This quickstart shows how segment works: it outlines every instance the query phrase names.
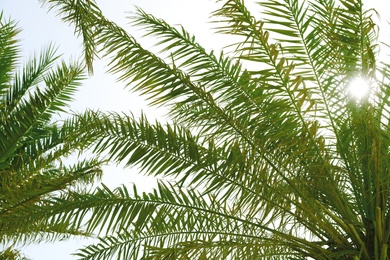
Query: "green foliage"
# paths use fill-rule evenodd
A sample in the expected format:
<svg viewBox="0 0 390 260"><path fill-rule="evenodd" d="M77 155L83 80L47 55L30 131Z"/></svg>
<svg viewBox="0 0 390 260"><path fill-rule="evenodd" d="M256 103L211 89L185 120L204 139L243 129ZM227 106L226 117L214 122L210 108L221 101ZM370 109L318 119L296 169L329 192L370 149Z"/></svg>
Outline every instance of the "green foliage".
<svg viewBox="0 0 390 260"><path fill-rule="evenodd" d="M175 28L138 8L132 19L132 25L141 28L145 35L157 40L155 53L146 49L124 30L105 18L93 1L75 1L41 0L51 8L57 8L64 20L73 24L84 40L87 64L92 65L93 53L100 53L110 60L110 72L117 74L119 79L146 97L152 104L168 108L172 124L150 123L144 116L138 119L132 116L89 112L80 125L90 130L79 133L84 139L95 143L95 152L107 151L113 160L139 166L148 174L172 181L161 181L153 192L141 195L124 187L112 191L104 187L89 196L70 193L66 200L53 200L51 206L65 211L58 217L78 222L90 212L87 230L101 234L100 242L80 250L77 254L81 259L307 259L390 259L390 207L389 122L390 94L388 64L378 62L377 28L372 19L373 11L364 9L362 0L323 0L311 1L289 0L266 0L258 2L261 8L260 14L252 14L241 0L225 0L213 14L219 33L234 35L233 53L229 56L206 51L182 28ZM347 86L357 75L371 81L371 94L355 101L348 93Z"/></svg>
<svg viewBox="0 0 390 260"><path fill-rule="evenodd" d="M9 247L4 250L5 251L0 252L0 259L5 260L14 260L18 259L23 260L27 260L20 252L14 249L11 248L13 247Z"/></svg>
<svg viewBox="0 0 390 260"><path fill-rule="evenodd" d="M49 241L67 238L72 235L88 235L88 233L72 223L59 219L54 219L48 203L51 199L63 197L69 190L78 189L82 192L95 179L100 177L102 160L97 158L85 160L81 160L73 165L64 161L72 153L80 151L88 146L88 142L77 137L74 133L78 131L79 125L75 117L59 122L54 121L54 117L60 112L64 112L67 105L83 77L84 66L78 63L66 64L62 62L55 66L57 59L53 45L46 48L37 56L31 58L20 71L17 69L20 56L17 37L19 31L13 21L6 21L0 14L0 243L4 246L8 244L14 245L40 241ZM18 251L10 247L0 254L1 259L24 259Z"/></svg>

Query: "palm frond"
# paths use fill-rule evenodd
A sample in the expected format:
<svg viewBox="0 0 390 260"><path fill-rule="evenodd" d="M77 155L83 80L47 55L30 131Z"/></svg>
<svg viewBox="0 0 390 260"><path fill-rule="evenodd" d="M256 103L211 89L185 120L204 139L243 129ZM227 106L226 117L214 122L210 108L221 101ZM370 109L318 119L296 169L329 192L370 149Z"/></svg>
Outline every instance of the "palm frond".
<svg viewBox="0 0 390 260"><path fill-rule="evenodd" d="M53 122L53 116L60 112L66 112L65 108L82 80L84 67L81 63L66 64L63 62L54 69L52 67L57 58L55 54L55 48L51 45L30 60L20 72L16 72L16 62L19 57L19 51L16 38L18 31L13 22L4 22L1 15L0 39L0 63L1 69L0 114L0 241L1 245L12 244L24 245L33 242L50 241L66 239L72 236L86 236L91 235L82 229L80 224L67 221L57 221L50 209L51 204L47 202L56 197L61 197L69 191L85 192L93 181L101 177L101 167L106 161L98 157L79 161L73 165L65 162L66 157L75 152L80 152L88 147L91 143L76 136L73 132L79 132L80 127L74 117L64 121ZM16 251L10 248L0 253L4 259L25 259Z"/></svg>
<svg viewBox="0 0 390 260"><path fill-rule="evenodd" d="M30 260L24 256L20 251L15 249L11 246L9 247L8 247L0 253L0 258L6 260Z"/></svg>
<svg viewBox="0 0 390 260"><path fill-rule="evenodd" d="M70 100L70 96L75 90L82 78L82 66L76 64L68 66L63 63L56 72L48 76L45 80L46 85L44 91L37 87L33 93L29 93L29 95L18 102L18 106L7 114L0 127L1 131L0 133L1 141L0 143L1 161L5 160L15 152L28 137L30 131L35 127L40 126L49 121L52 115L57 112L61 112L66 102Z"/></svg>
<svg viewBox="0 0 390 260"><path fill-rule="evenodd" d="M67 167L63 166L59 170L59 166L52 165L52 169L46 162L46 169L38 171L21 169L14 172L4 172L1 181L2 185L1 187L2 193L1 197L2 205L0 212L0 219L3 232L1 237L2 241L7 240L23 242L28 241L54 240L66 236L81 234L79 228L70 222L58 222L46 220L53 214L45 205L45 201L57 193L60 194L65 191L71 190L78 185L92 183L92 180L100 177L101 171L102 161L97 159L93 160L81 161L75 165Z"/></svg>
<svg viewBox="0 0 390 260"><path fill-rule="evenodd" d="M112 191L104 187L91 196L81 196L73 192L68 199L53 200L52 205L57 218L72 219L77 223L92 210L91 217L87 224L87 231L106 235L98 243L79 252L80 257L208 258L246 258L267 257L280 251L280 257L327 259L338 258L387 258L390 232L387 226L389 202L388 148L390 144L388 133L389 119L388 67L385 63L379 67L384 76L369 96L355 102L345 90L355 74L377 81L376 40L377 35L370 11L365 11L361 0L321 0L310 2L294 0L272 0L258 2L262 10L258 18L248 10L242 0L226 0L213 15L220 23L219 32L240 37L231 56L205 51L184 28L175 28L138 8L131 24L145 30L145 35L157 38L158 55L146 49L124 30L104 17L100 11L80 12L68 2L50 1L64 6L65 19L76 22L77 30L84 31L77 21L86 20L95 26L84 37L110 61L110 73L118 74L119 79L149 99L151 104L168 107L173 120L171 124L149 123L144 115L137 119L131 116L113 114L89 113L77 119L83 127L80 135L89 143L94 143L96 152L108 151L113 160L137 166L148 174L176 179L172 184L161 184L153 193L138 195L134 188L133 194L124 187ZM145 245L143 252L139 251L140 245Z"/></svg>
<svg viewBox="0 0 390 260"><path fill-rule="evenodd" d="M107 237L95 246L90 246L80 251L79 256L89 259L96 257L112 257L117 254L120 258L126 256L136 257L141 245L145 245L142 252L146 258L176 252L177 256L195 256L199 254L214 256L213 252L219 251L218 255L225 256L236 256L248 254L255 256L262 255L263 249L276 248L281 249L280 253L288 249L287 245L291 243L299 246L311 248L319 254L325 254L327 250L322 250L318 245L310 243L302 239L287 235L288 240L275 240L271 233L276 231L265 227L257 229L262 224L256 220L247 218L243 212L231 210L220 204L217 199L212 196L204 197L194 191L179 189L160 183L158 189L149 194L138 195L136 189L133 189L133 195L124 187L111 191L106 188L98 190L96 194L87 198L73 194L74 204L76 208L80 205L79 199L83 200L83 204L90 207L70 210L68 214L74 216L84 215L86 210L93 209L88 229L109 230L116 230L120 232L119 237ZM61 201L54 203L54 207L61 205ZM163 249L158 251L157 246ZM278 252L273 251L277 256Z"/></svg>
<svg viewBox="0 0 390 260"><path fill-rule="evenodd" d="M84 51L85 57L85 61L90 74L94 73L93 72L93 62L97 55L96 50L96 45L94 35L96 29L98 29L92 21L88 15L93 16L101 15L101 12L94 0L87 1L69 0L62 1L50 0L39 0L43 6L48 6L48 10L58 9L58 12L62 14L62 18L64 22L74 25L76 35L82 37L83 41Z"/></svg>
<svg viewBox="0 0 390 260"><path fill-rule="evenodd" d="M3 98L4 93L10 88L9 84L13 70L15 69L19 57L18 54L19 47L18 42L16 39L16 35L21 31L17 27L16 23L10 20L6 21L3 16L3 11L0 14L0 98L0 111L4 110L4 104L5 100Z"/></svg>
<svg viewBox="0 0 390 260"><path fill-rule="evenodd" d="M43 79L44 74L49 70L58 57L55 54L56 48L50 44L47 49L42 50L39 57L32 57L27 63L20 73L16 73L12 78L13 85L9 87L4 95L4 99L6 103L6 106L3 111L3 120L6 120L8 116L13 110L18 108L23 99L25 99L29 92L37 86Z"/></svg>

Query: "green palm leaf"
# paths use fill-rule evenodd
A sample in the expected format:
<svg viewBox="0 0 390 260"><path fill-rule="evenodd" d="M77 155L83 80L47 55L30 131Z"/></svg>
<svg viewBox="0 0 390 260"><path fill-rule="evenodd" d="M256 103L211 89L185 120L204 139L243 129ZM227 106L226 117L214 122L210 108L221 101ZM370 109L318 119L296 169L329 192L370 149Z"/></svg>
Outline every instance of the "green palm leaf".
<svg viewBox="0 0 390 260"><path fill-rule="evenodd" d="M53 69L58 57L55 54L55 49L51 45L29 61L20 72L16 72L16 65L20 55L17 46L17 35L19 31L13 21L5 21L0 16L0 71L0 205L0 242L4 249L0 254L0 259L25 259L23 255L13 248L14 244L20 246L33 242L50 241L66 239L72 236L89 236L90 232L83 230L81 224L62 219L55 218L56 212L51 212L48 202L54 198L64 197L70 190L82 192L86 192L93 181L101 177L101 167L105 161L98 157L71 163L66 160L68 156L76 152L80 153L91 144L87 140L83 140L76 135L81 129L75 116L61 122L53 119L61 112L66 112L66 108L80 82L84 78L83 74L84 66L78 62L69 65L64 62L60 63Z"/></svg>
<svg viewBox="0 0 390 260"><path fill-rule="evenodd" d="M18 45L15 39L15 35L19 32L15 28L15 22L11 21L4 21L3 14L1 11L0 16L1 25L0 36L0 95L3 95L5 91L9 88L9 81L14 68L15 69L18 56ZM3 105L4 100L0 100L0 109L4 109L4 103Z"/></svg>
<svg viewBox="0 0 390 260"><path fill-rule="evenodd" d="M93 221L90 228L97 227L102 220L108 226L103 226L100 230L132 230L130 231L122 231L117 237L111 236L102 238L100 243L82 250L77 255L84 259L91 259L116 255L116 257L137 259L139 254L135 254L144 243L155 245L148 247L138 253L143 254L143 258L157 258L174 254L175 257L197 257L201 255L205 257L237 257L241 255L246 255L250 252L249 256L264 255L264 248L279 248L282 256L288 252L287 244L292 243L298 247L307 244L304 240L298 239L294 241L276 240L274 236L267 234L274 232L266 227L262 234L255 227L260 225L257 221L253 222L240 212L233 209L228 210L213 196L205 197L192 190L179 189L160 183L158 189L149 194L138 195L135 188L132 194L124 187L111 191L106 188L98 190L96 194L86 199L76 194L71 194L71 197L62 203L66 204L73 200L74 205L87 204L90 209L82 209L82 211L93 209L92 214ZM165 245L165 248L158 249L157 245ZM82 216L86 213L77 212ZM55 207L62 204L57 202ZM71 210L69 214L75 214Z"/></svg>
<svg viewBox="0 0 390 260"><path fill-rule="evenodd" d="M91 112L77 119L83 127L79 135L95 145L95 152L108 152L111 160L139 166L147 174L173 179L169 184L162 182L152 193L138 195L135 188L132 193L124 187L112 191L104 187L88 198L72 192L67 199L52 200L52 207L66 210L57 217L80 223L87 213L92 213L85 229L102 235L100 242L80 250L78 256L85 259L101 258L190 259L263 258L292 259L385 259L389 257L390 218L389 203L390 180L388 159L389 95L388 65L377 62L376 27L372 20L372 11L363 9L363 2L358 0L322 1L271 0L259 2L261 14L252 14L241 0L227 0L212 14L219 24L218 32L236 36L237 42L231 55L209 53L183 28L175 28L138 8L131 24L144 30L144 35L157 39L158 54L143 47L136 39L114 23L106 19L93 2L83 0L75 9L69 2L45 1L60 10L65 20L73 22L77 31L84 31L78 20L94 26L82 36L86 47L92 46L110 61L110 73L117 74L120 80L149 99L150 104L167 107L172 122L166 125L148 122L145 115L137 119L132 116ZM374 82L370 95L356 101L348 95L346 89L354 76L364 77ZM376 79L380 73L383 79Z"/></svg>

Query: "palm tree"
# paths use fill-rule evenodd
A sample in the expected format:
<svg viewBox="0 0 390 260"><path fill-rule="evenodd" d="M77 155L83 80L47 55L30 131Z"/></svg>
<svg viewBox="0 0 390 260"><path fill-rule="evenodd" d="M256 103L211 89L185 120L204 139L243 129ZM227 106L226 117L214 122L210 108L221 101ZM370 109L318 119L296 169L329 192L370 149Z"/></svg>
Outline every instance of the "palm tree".
<svg viewBox="0 0 390 260"><path fill-rule="evenodd" d="M148 122L147 117L91 112L82 126L91 130L80 135L91 141L96 137L95 152L108 151L112 160L140 167L143 172L161 179L156 189L149 193L139 194L136 188L120 187L112 191L104 186L88 197L72 192L66 200L68 213L61 216L78 222L88 212L92 212L86 228L101 235L100 242L82 249L76 254L82 259L325 259L390 259L390 165L389 156L390 62L379 60L378 27L373 21L374 10L365 10L362 0L322 0L310 1L288 0L267 0L259 2L261 13L251 13L241 0L225 0L213 14L219 33L235 36L229 55L206 51L183 27L176 28L139 9L132 18L132 25L140 27L146 35L158 40L155 53L146 49L124 30L105 18L96 4L90 0L69 1L45 0L49 8L56 8L65 21L74 24L78 35L83 37L86 61L91 71L94 56L99 53L110 59L110 72L117 74L119 79L148 98L151 105L163 106L169 110L170 123ZM357 99L350 95L349 85L356 89L355 77L370 83L370 93ZM62 201L53 201L52 208L64 208Z"/></svg>
<svg viewBox="0 0 390 260"><path fill-rule="evenodd" d="M63 61L54 67L58 58L55 54L55 48L51 45L40 53L38 57L34 57L27 62L23 69L17 70L20 57L20 52L17 38L19 31L14 21L4 19L0 13L0 196L0 244L6 248L0 255L0 259L25 259L13 246L32 242L65 239L73 235L89 235L74 223L54 217L59 212L52 212L48 201L55 198L60 199L73 189L84 193L90 183L101 175L102 160L97 158L81 160L76 163L67 162L66 157L87 147L89 141L81 139L75 134L79 126L75 116L63 121L53 120L59 112L64 112L68 102L84 77L83 72L84 66L79 63L67 64Z"/></svg>

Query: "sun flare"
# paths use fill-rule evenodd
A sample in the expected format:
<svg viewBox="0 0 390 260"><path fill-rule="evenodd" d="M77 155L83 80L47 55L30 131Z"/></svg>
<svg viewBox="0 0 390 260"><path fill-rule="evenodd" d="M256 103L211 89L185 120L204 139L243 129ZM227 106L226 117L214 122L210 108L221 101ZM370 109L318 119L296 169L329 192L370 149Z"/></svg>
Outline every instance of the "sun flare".
<svg viewBox="0 0 390 260"><path fill-rule="evenodd" d="M368 95L370 90L370 82L366 79L362 77L357 77L353 79L352 79L348 86L347 90L348 94L354 98L359 100Z"/></svg>

